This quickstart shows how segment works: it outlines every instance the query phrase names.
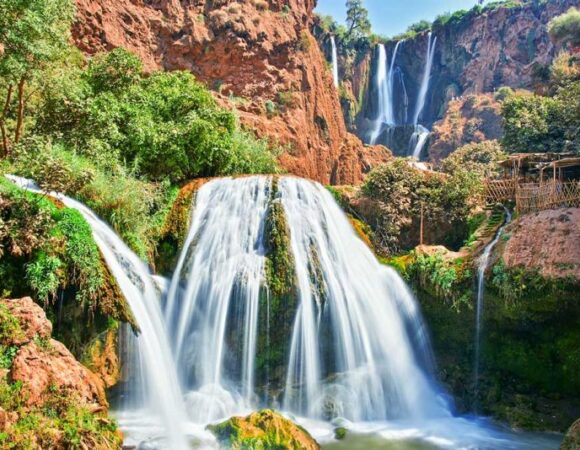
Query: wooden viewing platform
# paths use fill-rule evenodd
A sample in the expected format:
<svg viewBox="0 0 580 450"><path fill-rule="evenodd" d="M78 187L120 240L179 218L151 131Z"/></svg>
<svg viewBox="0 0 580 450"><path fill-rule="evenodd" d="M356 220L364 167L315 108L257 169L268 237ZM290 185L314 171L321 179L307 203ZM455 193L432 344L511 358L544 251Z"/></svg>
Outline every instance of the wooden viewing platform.
<svg viewBox="0 0 580 450"><path fill-rule="evenodd" d="M515 202L515 209L517 213L521 214L562 207L580 207L580 179L574 179L578 168L580 168L580 157L564 158L547 161L541 161L538 154L515 155L500 164L510 172L511 177L502 179L490 179L486 181L485 188L486 203L501 203L509 201ZM571 169L572 175L569 179L566 174L566 169ZM545 173L551 171L551 177L545 180ZM522 168L525 168L525 176L522 176Z"/></svg>

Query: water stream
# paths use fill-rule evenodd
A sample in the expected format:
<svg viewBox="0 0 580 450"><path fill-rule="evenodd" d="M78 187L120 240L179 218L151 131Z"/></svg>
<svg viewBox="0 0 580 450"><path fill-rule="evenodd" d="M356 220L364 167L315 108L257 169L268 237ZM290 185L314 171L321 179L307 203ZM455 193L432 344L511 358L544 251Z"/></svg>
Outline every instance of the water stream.
<svg viewBox="0 0 580 450"><path fill-rule="evenodd" d="M483 325L484 293L485 295L485 274L489 264L490 255L497 244L502 234L505 227L511 220L512 215L506 207L505 212L505 220L501 227L498 229L494 238L485 248L479 260L478 273L477 293L476 312L475 352L474 365L474 389L476 402L477 404L480 370L480 358L481 336Z"/></svg>
<svg viewBox="0 0 580 450"><path fill-rule="evenodd" d="M413 122L414 125L418 125L422 113L425 106L427 93L428 93L431 74L437 40L437 37L433 38L431 32L429 32L428 37L427 50L424 71L417 99Z"/></svg>
<svg viewBox="0 0 580 450"><path fill-rule="evenodd" d="M332 65L333 79L335 87L338 88L339 86L339 79L338 62L337 49L335 37L332 34L331 38L332 54Z"/></svg>

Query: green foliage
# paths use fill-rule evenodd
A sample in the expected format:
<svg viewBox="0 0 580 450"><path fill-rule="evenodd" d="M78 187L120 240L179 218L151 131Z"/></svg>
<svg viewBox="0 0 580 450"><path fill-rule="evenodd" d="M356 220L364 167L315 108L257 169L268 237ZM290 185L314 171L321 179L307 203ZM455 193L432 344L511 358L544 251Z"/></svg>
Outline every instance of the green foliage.
<svg viewBox="0 0 580 450"><path fill-rule="evenodd" d="M497 174L499 170L499 162L506 159L507 155L503 152L500 143L494 140L477 143L472 143L459 148L442 161L441 168L445 173L452 174L462 170L474 173L483 178L491 177Z"/></svg>
<svg viewBox="0 0 580 450"><path fill-rule="evenodd" d="M69 31L74 15L73 3L69 0L3 0L0 5L0 43L3 48L0 58L0 76L15 83L22 78L28 78L45 64L57 58L59 54L68 44Z"/></svg>
<svg viewBox="0 0 580 450"><path fill-rule="evenodd" d="M471 300L470 280L471 276L471 272L465 269L463 260L460 259L456 260L445 258L442 253L436 253L432 255L420 254L415 256L414 260L407 268L407 272L416 280L420 287L431 293L437 297L451 302L451 307L457 311L460 311L462 305L469 305Z"/></svg>
<svg viewBox="0 0 580 450"><path fill-rule="evenodd" d="M269 290L274 297L279 297L292 293L296 285L294 264L294 260L291 249L289 228L287 224L285 213L280 199L276 198L277 192L277 185L275 181L272 191L266 222L267 249L266 272L266 277Z"/></svg>
<svg viewBox="0 0 580 450"><path fill-rule="evenodd" d="M115 422L108 419L101 414L92 413L87 407L80 405L75 396L65 390L47 389L44 395L45 400L42 405L31 407L26 406L21 392L22 386L21 382L9 384L4 377L0 381L0 408L15 413L17 418L16 422L0 434L0 445L3 449L58 448L76 449L81 448L115 448L121 445L120 436L116 433L117 427Z"/></svg>
<svg viewBox="0 0 580 450"><path fill-rule="evenodd" d="M437 224L452 224L459 229L465 226L472 210L482 202L481 194L483 189L482 178L475 173L462 169L455 170L448 176L425 173L411 166L406 159L398 158L393 161L378 167L371 172L362 188L362 194L375 201L376 209L371 218L366 218L373 228L375 244L382 254L398 253L401 248L400 241L403 230L409 230L412 225L417 226L423 208L425 222L430 224L431 228L437 228Z"/></svg>
<svg viewBox="0 0 580 450"><path fill-rule="evenodd" d="M17 352L17 346L7 346L7 347L0 345L0 369L10 369Z"/></svg>
<svg viewBox="0 0 580 450"><path fill-rule="evenodd" d="M580 82L575 82L561 89L555 97L545 97L537 95L521 94L515 94L507 98L502 105L502 115L504 119L504 137L502 143L504 148L509 152L559 152L572 151L580 149L580 106L577 101L580 90Z"/></svg>
<svg viewBox="0 0 580 450"><path fill-rule="evenodd" d="M134 166L137 174L152 180L168 179L175 183L195 177L234 174L243 169L253 173L273 172L276 168L275 160L270 150L249 165L250 157L261 151L268 150L259 141L250 153L247 145L253 137L240 130L235 115L217 105L210 92L188 72L157 72L147 77L142 76L140 61L128 52L118 49L113 52L96 57L85 71L72 71L70 83L73 89L47 89L35 131L59 139L79 153L88 156L104 154L107 160L127 161Z"/></svg>
<svg viewBox="0 0 580 450"><path fill-rule="evenodd" d="M14 338L18 338L22 333L18 320L10 313L5 305L0 304L0 346L5 348L13 342Z"/></svg>
<svg viewBox="0 0 580 450"><path fill-rule="evenodd" d="M559 42L565 43L569 43L571 46L576 47L580 46L580 10L576 8L572 7L566 13L556 17L549 22L548 26L548 30L552 38Z"/></svg>
<svg viewBox="0 0 580 450"><path fill-rule="evenodd" d="M413 33L417 34L422 32L429 31L431 28L431 24L430 22L425 20L421 20L421 21L415 23L411 25L407 28L407 33Z"/></svg>
<svg viewBox="0 0 580 450"><path fill-rule="evenodd" d="M59 273L63 265L62 261L56 256L52 256L47 254L43 251L37 253L33 261L26 265L26 275L28 283L35 292L38 299L45 303L55 296L60 284L61 276Z"/></svg>
<svg viewBox="0 0 580 450"><path fill-rule="evenodd" d="M347 16L346 20L347 26L347 37L355 39L369 35L371 30L371 24L368 15L368 10L363 5L363 0L346 0Z"/></svg>
<svg viewBox="0 0 580 450"><path fill-rule="evenodd" d="M513 89L507 86L503 86L498 89L497 90L494 96L494 97L497 101L502 102L508 98L514 93Z"/></svg>

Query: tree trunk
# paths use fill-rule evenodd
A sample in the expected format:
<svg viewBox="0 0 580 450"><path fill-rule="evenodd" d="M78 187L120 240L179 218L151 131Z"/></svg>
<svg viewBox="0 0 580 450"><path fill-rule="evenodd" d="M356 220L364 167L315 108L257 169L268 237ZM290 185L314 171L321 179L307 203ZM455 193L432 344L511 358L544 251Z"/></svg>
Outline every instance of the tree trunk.
<svg viewBox="0 0 580 450"><path fill-rule="evenodd" d="M0 128L2 136L2 152L3 157L7 156L9 151L9 143L8 136L5 124L5 119L9 111L12 97L13 90L13 86L9 84L4 106L0 116Z"/></svg>
<svg viewBox="0 0 580 450"><path fill-rule="evenodd" d="M17 122L15 136L15 143L19 142L22 135L23 129L24 116L25 104L24 91L26 78L22 77L18 85L18 109Z"/></svg>

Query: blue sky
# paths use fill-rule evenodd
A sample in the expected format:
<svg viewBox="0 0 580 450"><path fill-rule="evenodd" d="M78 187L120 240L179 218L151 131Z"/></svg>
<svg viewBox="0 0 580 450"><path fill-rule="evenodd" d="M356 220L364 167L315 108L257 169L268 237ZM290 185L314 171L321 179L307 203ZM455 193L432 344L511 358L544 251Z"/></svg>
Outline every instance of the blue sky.
<svg viewBox="0 0 580 450"><path fill-rule="evenodd" d="M469 9L476 4L478 0L364 0L365 7L369 10L369 14L373 27L373 32L388 36L392 36L405 31L409 25L424 19L431 21L438 15L447 12L452 12L459 9ZM326 15L331 15L339 22L345 22L345 0L318 0L317 12Z"/></svg>

